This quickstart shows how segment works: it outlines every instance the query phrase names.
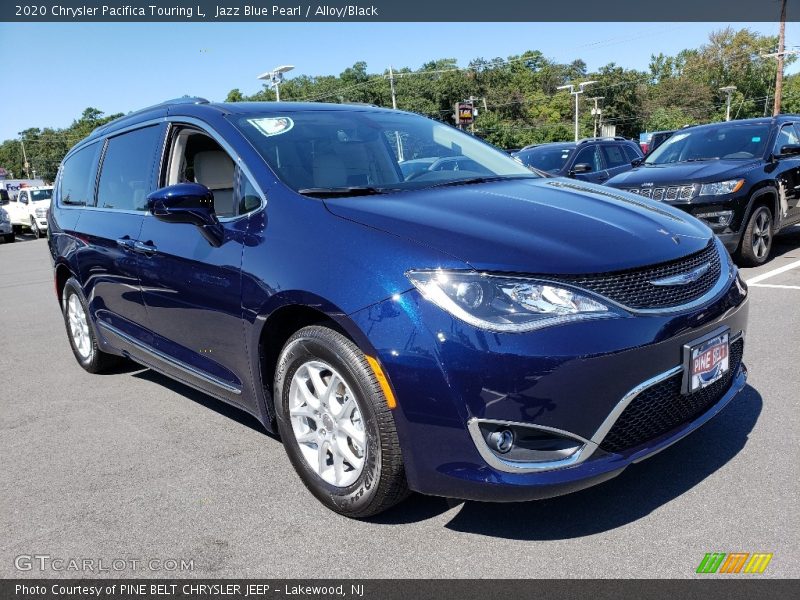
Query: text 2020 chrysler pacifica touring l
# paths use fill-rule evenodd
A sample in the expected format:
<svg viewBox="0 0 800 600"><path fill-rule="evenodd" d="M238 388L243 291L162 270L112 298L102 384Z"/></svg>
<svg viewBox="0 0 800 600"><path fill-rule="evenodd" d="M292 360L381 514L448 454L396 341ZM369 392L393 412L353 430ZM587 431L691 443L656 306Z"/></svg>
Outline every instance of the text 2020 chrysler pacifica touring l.
<svg viewBox="0 0 800 600"><path fill-rule="evenodd" d="M567 179L539 177L501 152L449 126L416 115L365 106L286 103L211 104L201 99L184 98L139 111L99 128L67 154L58 173L48 233L58 295L74 356L87 371L98 372L123 355L254 414L268 430L279 433L294 467L311 492L331 509L356 518L383 512L412 491L458 498L503 501L543 498L577 490L608 479L693 431L720 411L746 384L742 358L747 315L746 288L728 254L706 225L677 209L620 191ZM471 170L422 170L403 176L404 161L466 156ZM251 465L268 476L269 465Z"/></svg>

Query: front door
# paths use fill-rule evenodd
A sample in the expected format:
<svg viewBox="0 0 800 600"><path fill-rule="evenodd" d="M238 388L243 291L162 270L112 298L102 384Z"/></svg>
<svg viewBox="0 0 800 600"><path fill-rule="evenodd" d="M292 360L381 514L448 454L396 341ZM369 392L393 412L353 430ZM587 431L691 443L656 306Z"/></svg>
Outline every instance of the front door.
<svg viewBox="0 0 800 600"><path fill-rule="evenodd" d="M246 357L241 302L241 259L248 228L248 213L261 206L261 200L240 172L231 156L209 135L195 127L176 125L171 130L161 180L162 186L189 181L203 184L213 192L216 213L224 228L224 241L219 247L213 247L194 225L162 222L148 213L139 236L142 291L152 327L157 334L156 347L171 366L172 374L227 400L241 403L243 383L249 379L249 363Z"/></svg>

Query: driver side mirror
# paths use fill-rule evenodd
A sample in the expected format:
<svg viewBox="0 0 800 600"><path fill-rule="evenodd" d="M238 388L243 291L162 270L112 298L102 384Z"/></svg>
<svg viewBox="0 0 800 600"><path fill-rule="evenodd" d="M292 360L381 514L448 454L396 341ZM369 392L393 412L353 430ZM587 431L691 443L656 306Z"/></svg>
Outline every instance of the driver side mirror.
<svg viewBox="0 0 800 600"><path fill-rule="evenodd" d="M147 203L148 209L154 217L162 221L172 223L183 223L195 225L210 244L215 247L222 245L224 238L224 230L215 213L214 205L213 192L203 185L195 183L181 183L162 188L153 192L147 196Z"/></svg>
<svg viewBox="0 0 800 600"><path fill-rule="evenodd" d="M638 157L631 161L631 166L635 168L639 166L644 162L645 158L643 157Z"/></svg>
<svg viewBox="0 0 800 600"><path fill-rule="evenodd" d="M586 163L580 163L574 165L570 172L570 176L574 176L575 174L579 174L592 172L592 166Z"/></svg>

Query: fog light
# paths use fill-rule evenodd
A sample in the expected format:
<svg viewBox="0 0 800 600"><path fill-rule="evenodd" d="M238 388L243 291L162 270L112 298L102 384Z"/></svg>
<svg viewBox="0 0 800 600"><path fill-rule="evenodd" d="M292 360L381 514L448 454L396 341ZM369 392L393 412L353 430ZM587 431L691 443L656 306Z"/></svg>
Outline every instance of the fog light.
<svg viewBox="0 0 800 600"><path fill-rule="evenodd" d="M489 444L497 451L503 454L507 453L512 449L514 441L514 433L509 429L502 429L504 430L497 431L490 434L488 440Z"/></svg>
<svg viewBox="0 0 800 600"><path fill-rule="evenodd" d="M704 221L713 228L726 227L730 224L734 212L729 210L727 211L720 211L696 214L696 217Z"/></svg>

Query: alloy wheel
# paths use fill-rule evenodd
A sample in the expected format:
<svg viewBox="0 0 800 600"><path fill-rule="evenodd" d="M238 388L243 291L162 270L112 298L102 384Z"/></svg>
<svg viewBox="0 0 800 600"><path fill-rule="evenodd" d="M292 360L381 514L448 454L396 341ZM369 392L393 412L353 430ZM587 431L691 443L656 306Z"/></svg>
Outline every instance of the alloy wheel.
<svg viewBox="0 0 800 600"><path fill-rule="evenodd" d="M331 365L319 360L304 362L293 375L289 391L289 412L292 429L302 455L309 467L322 479L329 484L338 487L346 487L353 484L362 473L365 461L366 433L360 408L356 397L341 375Z"/></svg>
<svg viewBox="0 0 800 600"><path fill-rule="evenodd" d="M765 259L769 251L772 234L772 225L768 211L761 211L756 217L753 229L752 244L753 254L760 260Z"/></svg>
<svg viewBox="0 0 800 600"><path fill-rule="evenodd" d="M67 302L67 316L71 338L74 346L81 358L88 359L91 354L92 346L87 317L82 305L78 298L75 294L71 294Z"/></svg>

